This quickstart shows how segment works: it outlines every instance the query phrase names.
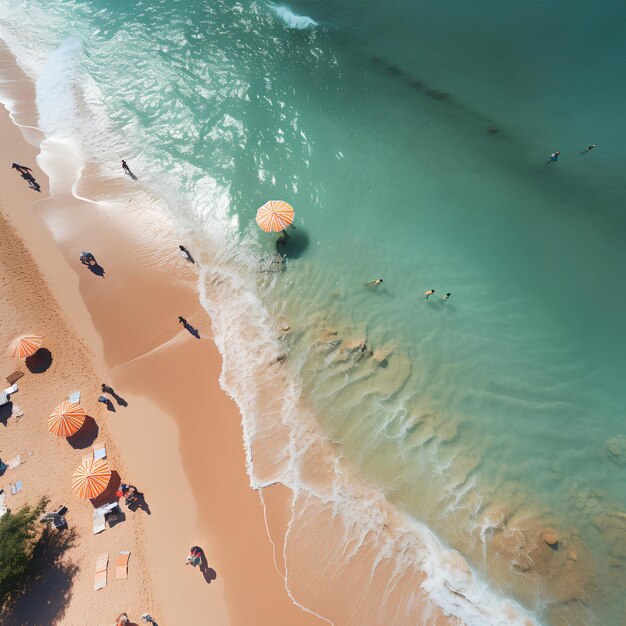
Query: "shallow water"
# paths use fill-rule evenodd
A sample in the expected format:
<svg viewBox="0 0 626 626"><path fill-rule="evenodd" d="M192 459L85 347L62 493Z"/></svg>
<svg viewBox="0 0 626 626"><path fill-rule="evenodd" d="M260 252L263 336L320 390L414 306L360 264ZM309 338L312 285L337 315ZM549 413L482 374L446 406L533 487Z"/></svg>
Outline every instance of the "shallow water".
<svg viewBox="0 0 626 626"><path fill-rule="evenodd" d="M573 619L565 606L520 568L500 572L487 513L506 509L517 526L553 525L594 577L573 609L580 623L618 623L625 615L623 561L626 456L623 317L626 297L619 284L626 268L625 164L620 140L626 91L621 64L626 48L626 9L614 3L528 3L521 7L494 2L311 3L281 4L170 1L134 3L32 0L0 7L0 31L27 72L36 78L41 124L47 134L72 138L113 171L122 155L190 229L201 225L214 263L293 329L284 340L297 394L311 409L344 458L406 513L429 526L442 541L460 550L495 589L519 599L544 622ZM255 275L259 260L276 254L275 238L257 232L255 209L266 200L282 198L295 205L297 220L286 248L286 272ZM242 353L231 337L220 345L235 364ZM368 343L365 350L346 351L336 338ZM214 307L214 316L240 315L242 310ZM563 586L560 572L549 571L553 586ZM369 290L364 284L381 276L385 283ZM546 163L554 149L562 151L558 163ZM250 425L249 442L263 430ZM426 302L422 294L433 287L437 293ZM593 142L599 147L583 155L580 150ZM262 306L249 294L250 306Z"/></svg>

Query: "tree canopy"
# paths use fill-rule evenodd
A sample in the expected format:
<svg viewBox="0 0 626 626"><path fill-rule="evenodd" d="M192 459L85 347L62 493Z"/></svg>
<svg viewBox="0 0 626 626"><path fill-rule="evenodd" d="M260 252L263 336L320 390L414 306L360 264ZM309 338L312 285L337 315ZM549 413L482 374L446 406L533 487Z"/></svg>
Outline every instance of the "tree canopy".
<svg viewBox="0 0 626 626"><path fill-rule="evenodd" d="M36 507L26 506L15 513L7 512L0 520L0 607L4 606L9 601L22 589L36 545L41 535L41 528L38 521L48 503L43 498Z"/></svg>

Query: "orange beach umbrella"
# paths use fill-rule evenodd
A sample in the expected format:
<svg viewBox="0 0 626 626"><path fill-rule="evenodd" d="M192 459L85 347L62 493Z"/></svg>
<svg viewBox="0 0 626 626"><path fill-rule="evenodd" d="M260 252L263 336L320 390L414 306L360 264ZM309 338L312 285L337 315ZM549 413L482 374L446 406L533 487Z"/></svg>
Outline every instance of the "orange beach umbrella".
<svg viewBox="0 0 626 626"><path fill-rule="evenodd" d="M74 494L81 498L88 499L93 499L105 491L111 477L111 472L108 463L105 459L98 459L88 458L83 460L81 464L73 474L72 479L71 489Z"/></svg>
<svg viewBox="0 0 626 626"><path fill-rule="evenodd" d="M48 420L48 428L51 433L57 436L64 437L69 437L78 431L84 423L86 414L83 408L76 404L68 401L64 401L58 406L54 410L51 414Z"/></svg>
<svg viewBox="0 0 626 626"><path fill-rule="evenodd" d="M35 335L25 335L13 341L11 348L11 357L16 358L25 358L34 354L41 346L43 342L43 337Z"/></svg>
<svg viewBox="0 0 626 626"><path fill-rule="evenodd" d="M257 224L266 232L279 232L285 229L293 222L295 215L294 209L287 203L283 201L269 201L258 209L256 217Z"/></svg>

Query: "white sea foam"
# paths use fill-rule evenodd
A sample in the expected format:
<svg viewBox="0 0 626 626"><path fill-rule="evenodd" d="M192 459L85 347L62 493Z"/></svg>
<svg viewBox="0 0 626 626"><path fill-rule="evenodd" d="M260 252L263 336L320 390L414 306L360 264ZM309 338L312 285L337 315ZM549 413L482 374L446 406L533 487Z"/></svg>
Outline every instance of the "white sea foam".
<svg viewBox="0 0 626 626"><path fill-rule="evenodd" d="M285 5L275 5L271 4L270 6L273 12L290 28L302 30L317 26L317 22L310 17L296 14L290 8Z"/></svg>

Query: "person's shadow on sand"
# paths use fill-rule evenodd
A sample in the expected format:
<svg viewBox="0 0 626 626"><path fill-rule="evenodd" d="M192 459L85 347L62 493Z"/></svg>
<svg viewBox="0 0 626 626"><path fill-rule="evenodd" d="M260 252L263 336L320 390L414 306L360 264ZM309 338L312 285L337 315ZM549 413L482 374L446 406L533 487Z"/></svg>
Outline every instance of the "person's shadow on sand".
<svg viewBox="0 0 626 626"><path fill-rule="evenodd" d="M199 332L199 330L195 328L190 324L187 322L184 323L184 328L193 336L198 339L200 339L201 338Z"/></svg>
<svg viewBox="0 0 626 626"><path fill-rule="evenodd" d="M209 584L218 577L216 572L213 568L209 567L203 550L201 554L201 561L199 567L202 573L206 583Z"/></svg>
<svg viewBox="0 0 626 626"><path fill-rule="evenodd" d="M126 407L128 406L128 402L122 397L114 391L110 391L110 394L115 400L119 406Z"/></svg>
<svg viewBox="0 0 626 626"><path fill-rule="evenodd" d="M105 271L103 267L96 262L96 263L89 265L88 268L93 274L102 277L104 277Z"/></svg>
<svg viewBox="0 0 626 626"><path fill-rule="evenodd" d="M147 515L151 515L151 511L149 506L145 499L145 495L141 492L136 492L134 501L128 505L129 510L133 512L140 510L144 511Z"/></svg>

